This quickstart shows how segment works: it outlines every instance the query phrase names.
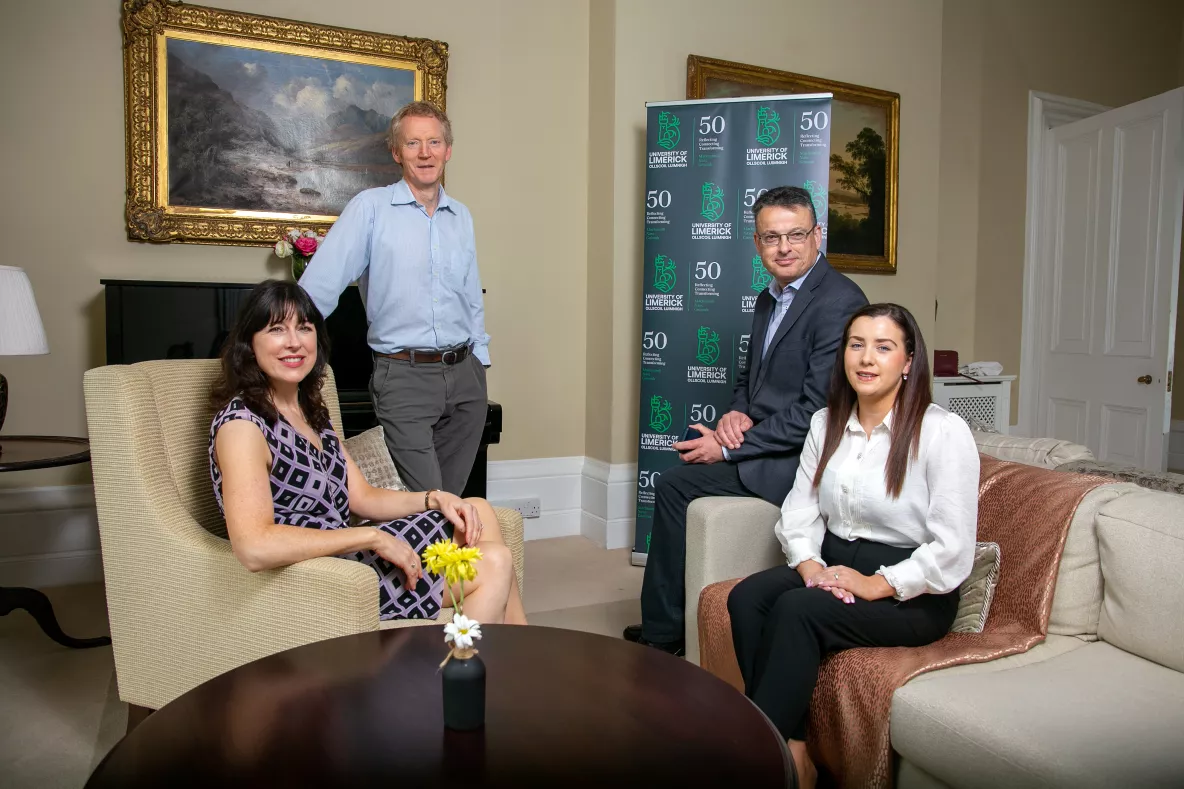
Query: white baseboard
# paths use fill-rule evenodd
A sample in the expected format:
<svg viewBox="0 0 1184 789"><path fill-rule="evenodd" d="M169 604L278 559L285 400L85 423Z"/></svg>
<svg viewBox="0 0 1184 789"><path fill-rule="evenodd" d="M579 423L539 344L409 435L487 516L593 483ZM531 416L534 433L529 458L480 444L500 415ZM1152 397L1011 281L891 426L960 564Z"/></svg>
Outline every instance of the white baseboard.
<svg viewBox="0 0 1184 789"><path fill-rule="evenodd" d="M612 549L630 546L634 540L636 464L610 464L591 458L572 456L567 457L489 462L487 474L487 497L494 504L511 499L539 498L541 516L524 520L525 540L564 536L582 535L604 548Z"/></svg>
<svg viewBox="0 0 1184 789"><path fill-rule="evenodd" d="M42 587L94 582L103 579L97 520L92 486L87 485L8 489L0 490L0 586Z"/></svg>
<svg viewBox="0 0 1184 789"><path fill-rule="evenodd" d="M540 498L541 516L524 520L525 540L582 535L605 549L630 547L634 542L636 464L609 464L590 458L576 456L489 462L487 496L494 504L507 499ZM44 587L94 582L103 579L97 519L92 486L56 486L0 490L0 586Z"/></svg>
<svg viewBox="0 0 1184 789"><path fill-rule="evenodd" d="M510 499L536 498L540 500L540 518L524 518L524 538L528 540L577 535L581 534L581 482L584 460L582 456L488 462L487 470L487 499L495 505Z"/></svg>
<svg viewBox="0 0 1184 789"><path fill-rule="evenodd" d="M631 546L634 540L636 481L636 464L619 464L611 465L599 460L586 458L583 471L581 505L582 509L581 534L604 548L615 549Z"/></svg>

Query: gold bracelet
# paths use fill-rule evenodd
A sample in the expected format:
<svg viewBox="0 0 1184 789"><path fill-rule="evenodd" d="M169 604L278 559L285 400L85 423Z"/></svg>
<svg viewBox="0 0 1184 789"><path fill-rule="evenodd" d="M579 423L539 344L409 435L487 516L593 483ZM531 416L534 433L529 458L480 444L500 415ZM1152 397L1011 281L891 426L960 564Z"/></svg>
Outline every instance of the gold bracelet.
<svg viewBox="0 0 1184 789"><path fill-rule="evenodd" d="M429 501L431 492L435 492L436 489L429 489L425 494L425 511L429 510L431 509Z"/></svg>

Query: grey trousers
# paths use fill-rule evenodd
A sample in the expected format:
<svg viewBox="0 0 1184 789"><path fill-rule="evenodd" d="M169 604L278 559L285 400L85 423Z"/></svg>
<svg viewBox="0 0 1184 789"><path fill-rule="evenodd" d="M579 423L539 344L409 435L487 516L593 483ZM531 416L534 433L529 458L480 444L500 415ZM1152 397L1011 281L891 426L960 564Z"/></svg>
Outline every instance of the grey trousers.
<svg viewBox="0 0 1184 789"><path fill-rule="evenodd" d="M376 356L370 389L376 415L383 428L386 445L401 478L411 491L438 489L460 495L465 486L479 447L488 409L485 368L472 354L459 364L419 363Z"/></svg>

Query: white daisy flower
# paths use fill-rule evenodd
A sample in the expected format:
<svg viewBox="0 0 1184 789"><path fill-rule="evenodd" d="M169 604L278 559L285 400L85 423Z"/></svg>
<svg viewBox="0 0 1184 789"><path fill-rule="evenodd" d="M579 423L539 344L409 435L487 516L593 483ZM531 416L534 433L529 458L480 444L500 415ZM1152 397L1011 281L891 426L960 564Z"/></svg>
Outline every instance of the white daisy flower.
<svg viewBox="0 0 1184 789"><path fill-rule="evenodd" d="M480 623L461 614L454 615L453 621L445 626L445 641L454 643L457 648L467 649L473 647L475 640L481 639Z"/></svg>

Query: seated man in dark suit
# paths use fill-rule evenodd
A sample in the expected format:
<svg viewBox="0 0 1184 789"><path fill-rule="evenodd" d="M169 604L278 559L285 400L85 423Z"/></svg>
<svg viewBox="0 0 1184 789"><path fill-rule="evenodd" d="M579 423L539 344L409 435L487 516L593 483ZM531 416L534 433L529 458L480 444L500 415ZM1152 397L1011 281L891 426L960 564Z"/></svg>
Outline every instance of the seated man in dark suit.
<svg viewBox="0 0 1184 789"><path fill-rule="evenodd" d="M657 484L652 533L641 595L643 624L627 627L624 638L678 654L684 651L686 511L692 500L706 496L756 496L780 506L792 487L802 447L814 413L823 407L845 322L853 312L868 303L859 286L830 267L820 250L821 231L810 194L799 187L781 186L765 192L753 206L756 229L754 241L763 264L774 279L756 301L747 364L737 372L732 405L713 429L694 424L703 437L674 444L684 463L663 473Z"/></svg>

